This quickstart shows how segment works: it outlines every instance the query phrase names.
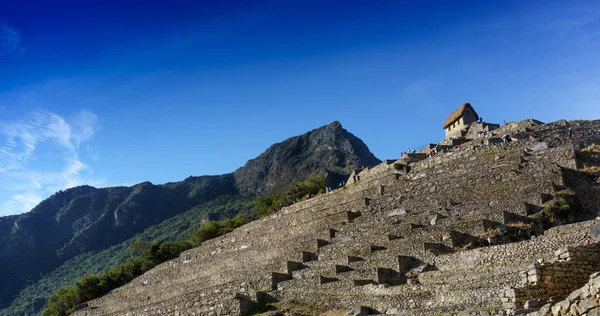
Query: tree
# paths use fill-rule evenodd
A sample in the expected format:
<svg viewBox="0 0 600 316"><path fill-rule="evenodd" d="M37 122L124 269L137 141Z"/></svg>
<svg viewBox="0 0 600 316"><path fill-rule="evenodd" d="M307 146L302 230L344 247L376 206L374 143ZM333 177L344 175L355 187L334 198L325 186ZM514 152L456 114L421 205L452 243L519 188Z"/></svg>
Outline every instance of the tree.
<svg viewBox="0 0 600 316"><path fill-rule="evenodd" d="M149 243L144 240L140 239L136 239L129 247L127 250L127 252L131 257L132 258L140 256L145 250L149 249L150 245Z"/></svg>

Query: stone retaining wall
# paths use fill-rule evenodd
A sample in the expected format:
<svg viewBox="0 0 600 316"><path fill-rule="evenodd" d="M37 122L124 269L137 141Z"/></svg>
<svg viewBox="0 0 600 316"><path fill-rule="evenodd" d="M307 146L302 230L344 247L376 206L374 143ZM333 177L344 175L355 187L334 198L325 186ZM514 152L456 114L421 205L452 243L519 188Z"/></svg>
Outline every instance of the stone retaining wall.
<svg viewBox="0 0 600 316"><path fill-rule="evenodd" d="M585 246L569 246L559 249L554 255L553 261L548 263L533 263L526 272L522 273L522 282L524 286L510 289L505 292L502 298L505 308L509 309L520 308L524 307L525 303L530 300L541 299L546 300L553 296L562 296L567 295L584 284L589 278L590 274L600 270L600 244L594 244Z"/></svg>

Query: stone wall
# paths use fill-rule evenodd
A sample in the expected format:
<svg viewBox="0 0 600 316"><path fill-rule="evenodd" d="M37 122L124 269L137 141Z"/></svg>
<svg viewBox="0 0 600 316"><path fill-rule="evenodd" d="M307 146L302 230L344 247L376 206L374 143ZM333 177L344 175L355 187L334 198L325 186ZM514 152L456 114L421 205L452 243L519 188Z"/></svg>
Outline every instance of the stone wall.
<svg viewBox="0 0 600 316"><path fill-rule="evenodd" d="M522 273L522 282L524 286L510 289L505 292L502 298L505 308L509 309L520 308L524 307L527 301L539 299L546 300L554 296L565 296L583 285L589 278L590 274L600 270L600 244L594 244L585 246L567 246L557 250L552 261L547 263L535 263L531 265L527 271Z"/></svg>
<svg viewBox="0 0 600 316"><path fill-rule="evenodd" d="M564 300L558 302L554 301L551 301L543 306L537 311L529 314L539 316L546 316L551 315L555 316L568 315L584 315L593 316L600 315L600 273L597 272L590 275L589 280L585 285L569 294L569 296Z"/></svg>

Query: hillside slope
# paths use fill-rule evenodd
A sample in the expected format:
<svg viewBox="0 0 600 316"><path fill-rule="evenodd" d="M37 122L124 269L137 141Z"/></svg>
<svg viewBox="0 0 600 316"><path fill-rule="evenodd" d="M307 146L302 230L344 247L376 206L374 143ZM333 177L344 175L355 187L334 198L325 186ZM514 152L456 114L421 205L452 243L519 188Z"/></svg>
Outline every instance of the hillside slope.
<svg viewBox="0 0 600 316"><path fill-rule="evenodd" d="M125 248L135 238L177 240L199 226L208 213L214 213L216 218L233 216L237 213L250 210L252 197L257 193L265 194L274 188L274 184L283 186L293 181L301 180L315 173L329 176L333 180L345 178L356 166L379 162L362 141L342 128L338 121L320 128L273 145L264 153L233 173L217 176L190 177L182 181L158 185L146 182L130 187L96 188L85 186L69 189L55 194L42 202L31 211L21 215L0 217L0 277L5 283L0 289L0 308L6 308L13 302L11 309L0 310L0 315L30 314L38 311L49 294L59 286L65 285L86 273L100 271L126 259ZM297 165L303 165L301 169L293 169ZM61 266L68 261L68 268ZM257 190L248 189L254 187L261 188Z"/></svg>
<svg viewBox="0 0 600 316"><path fill-rule="evenodd" d="M408 168L372 168L379 170L344 188L289 206L274 214L254 221L184 252L177 258L154 267L128 284L79 306L73 315L241 315L266 309L273 301L288 302L311 306L312 310L349 309L358 305L369 306L375 313L405 315L430 315L452 313L473 309L503 315L505 308L522 307L521 295L512 307L503 306L506 289L522 288L522 272L538 260L557 261L556 267L564 266L554 255L559 246L580 247L593 225L599 204L600 182L583 168L593 168L591 159L581 160L581 152L600 144L600 135L590 135L587 130L600 128L600 121L572 121L573 136L566 136L569 125L528 123L507 126L494 131L489 138L465 141L460 147L449 147L428 158L414 154ZM537 291L540 299L547 300L555 293L567 296L569 290L583 285L590 269L600 269L600 265L576 261L573 255L574 281L559 287L548 287L551 291ZM515 126L534 136L521 141L503 142L501 136ZM587 269L577 269L582 263Z"/></svg>

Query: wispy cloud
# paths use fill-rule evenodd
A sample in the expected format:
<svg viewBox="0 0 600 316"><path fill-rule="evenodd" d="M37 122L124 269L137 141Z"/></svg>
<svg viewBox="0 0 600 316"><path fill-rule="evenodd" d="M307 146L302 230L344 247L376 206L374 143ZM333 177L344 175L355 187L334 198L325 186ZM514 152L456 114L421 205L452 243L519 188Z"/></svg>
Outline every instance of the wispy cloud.
<svg viewBox="0 0 600 316"><path fill-rule="evenodd" d="M25 50L22 45L22 38L20 32L14 27L9 24L3 19L0 18L0 59L11 59L20 57L24 52Z"/></svg>
<svg viewBox="0 0 600 316"><path fill-rule="evenodd" d="M81 160L79 147L91 139L100 128L98 118L93 112L83 111L75 115L70 122L61 116L47 111L37 111L22 119L5 122L0 121L0 137L4 137L4 143L0 145L0 190L11 193L0 201L0 215L5 215L26 212L36 205L44 198L57 191L84 184L97 185L102 185L104 180L94 178L92 168Z"/></svg>

